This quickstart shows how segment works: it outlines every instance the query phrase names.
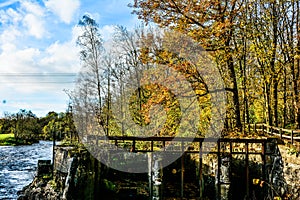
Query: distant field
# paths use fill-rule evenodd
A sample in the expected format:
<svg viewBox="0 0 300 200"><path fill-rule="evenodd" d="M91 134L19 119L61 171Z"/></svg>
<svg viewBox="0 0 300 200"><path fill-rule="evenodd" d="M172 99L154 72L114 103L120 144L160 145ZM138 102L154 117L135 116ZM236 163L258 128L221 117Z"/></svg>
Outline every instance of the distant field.
<svg viewBox="0 0 300 200"><path fill-rule="evenodd" d="M13 135L15 134L0 134L0 141L2 141L15 136Z"/></svg>

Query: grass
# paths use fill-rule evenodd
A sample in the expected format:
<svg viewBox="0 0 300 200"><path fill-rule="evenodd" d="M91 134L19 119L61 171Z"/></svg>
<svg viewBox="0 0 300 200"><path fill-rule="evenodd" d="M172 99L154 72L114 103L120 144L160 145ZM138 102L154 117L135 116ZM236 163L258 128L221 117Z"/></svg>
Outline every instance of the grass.
<svg viewBox="0 0 300 200"><path fill-rule="evenodd" d="M15 140L14 139L14 134L0 134L0 146L7 145L13 145Z"/></svg>
<svg viewBox="0 0 300 200"><path fill-rule="evenodd" d="M0 134L0 146L8 146L25 145L30 145L38 141L31 139L25 139L19 138L21 139L15 139L14 134Z"/></svg>
<svg viewBox="0 0 300 200"><path fill-rule="evenodd" d="M9 138L14 138L14 134L0 134L0 141L3 141Z"/></svg>

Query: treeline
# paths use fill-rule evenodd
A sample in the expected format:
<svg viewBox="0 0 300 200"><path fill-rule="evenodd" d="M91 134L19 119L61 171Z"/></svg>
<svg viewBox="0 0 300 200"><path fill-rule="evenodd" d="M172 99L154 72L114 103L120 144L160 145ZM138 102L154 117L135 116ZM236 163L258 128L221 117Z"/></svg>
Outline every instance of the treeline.
<svg viewBox="0 0 300 200"><path fill-rule="evenodd" d="M155 126L148 129L150 135L174 135L181 127L195 127L201 134L210 126L216 112L212 100L215 91L210 90L207 81L218 73L199 73L199 68L211 67L201 59L194 62L181 55L180 45L186 48L189 42L184 39L182 35L193 39L195 43L206 51L207 55L213 62L222 78L223 86L226 91L226 101L224 119L218 119L219 123L223 123L226 129L242 129L244 124L251 123L264 122L270 125L292 128L300 128L300 96L299 92L300 82L300 2L295 0L287 1L282 0L276 1L263 0L255 1L242 0L202 1L185 1L135 0L131 7L134 13L149 26L140 25L131 31L121 26L116 27L112 40L105 44L102 39L97 22L89 15L83 16L78 25L82 30L82 35L78 37L77 44L81 49L80 54L82 70L77 81L77 88L69 93L74 107L74 118L77 122L80 134L102 132L107 135L133 135L140 131L140 127L145 127L150 124ZM158 78L175 71L182 74L194 93L200 108L198 124L191 120L196 117L189 114L188 103L180 104L178 97L172 90L157 82L169 81L173 83L174 88L182 87L175 82L181 78L173 76L174 80ZM163 72L157 70L164 64L168 68ZM185 87L182 96L191 97ZM152 109L156 105L161 105L163 109ZM148 81L156 79L155 84ZM189 48L198 50L194 45ZM185 116L190 120L182 121ZM188 113L182 114L185 109Z"/></svg>
<svg viewBox="0 0 300 200"><path fill-rule="evenodd" d="M54 135L56 140L61 140L66 138L75 137L77 132L73 122L72 115L70 112L65 112L58 113L54 112L50 112L44 117L38 117L29 110L29 111L22 109L17 113L5 113L4 117L0 119L0 134L14 134L14 138L17 140L25 140L29 141L46 140L52 140Z"/></svg>
<svg viewBox="0 0 300 200"><path fill-rule="evenodd" d="M300 69L299 61L300 57L300 3L296 0L287 1L283 0L265 0L251 1L247 0L193 1L186 1L174 0L170 1L150 0L135 0L131 6L134 14L147 23L154 23L162 27L183 33L195 39L203 48L211 53L217 63L226 85L228 102L227 109L226 126L229 128L234 127L241 128L243 123L264 122L275 126L299 128L300 120L300 103L299 99Z"/></svg>

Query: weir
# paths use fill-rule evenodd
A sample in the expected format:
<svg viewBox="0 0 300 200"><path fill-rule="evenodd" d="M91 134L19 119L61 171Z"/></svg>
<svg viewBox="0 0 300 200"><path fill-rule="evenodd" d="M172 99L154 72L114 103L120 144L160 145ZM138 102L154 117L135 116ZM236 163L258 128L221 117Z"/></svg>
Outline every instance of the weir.
<svg viewBox="0 0 300 200"><path fill-rule="evenodd" d="M239 184L244 185L245 195L245 199L251 199L252 193L250 190L253 180L250 176L250 169L251 156L261 157L259 161L256 159L257 164L260 166L261 176L257 178L261 181L272 185L272 189L263 185L264 194L272 194L276 197L275 191L285 192L286 188L286 184L282 175L283 170L282 161L277 145L277 139L273 138L257 139L225 138L189 138L183 137L179 138L167 137L152 137L144 138L134 137L114 136L102 137L104 136L89 135L87 140L97 144L104 142L108 142L120 147L124 144L131 144L129 151L136 153L147 153L148 156L149 192L153 200L163 199L161 190L163 182L161 163L161 158L157 156L152 155L157 147L163 152L171 142L179 147L172 150L168 149L168 153L181 153L180 186L180 194L181 198L185 197L184 187L185 181L185 164L184 160L187 155L197 155L199 159L197 162L198 178L199 182L198 187L199 192L198 197L203 199L203 192L205 188L204 174L203 170L205 157L211 155L216 159L213 166L211 167L214 172L216 195L215 199L230 199L232 194L230 189L232 176L232 160L234 156L238 156L238 160L244 158L244 169L243 173L245 178L244 182ZM216 146L210 149L205 148L207 142ZM145 148L145 146L136 144L142 142L150 144L149 148ZM188 148L185 148L188 143Z"/></svg>

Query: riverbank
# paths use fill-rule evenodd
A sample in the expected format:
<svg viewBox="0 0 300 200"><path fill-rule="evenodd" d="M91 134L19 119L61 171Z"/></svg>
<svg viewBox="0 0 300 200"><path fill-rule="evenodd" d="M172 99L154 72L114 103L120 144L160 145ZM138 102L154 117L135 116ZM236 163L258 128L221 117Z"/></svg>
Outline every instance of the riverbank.
<svg viewBox="0 0 300 200"><path fill-rule="evenodd" d="M36 143L39 141L35 139L16 139L14 136L14 134L0 134L0 146L11 146L26 145L30 145L34 143Z"/></svg>

